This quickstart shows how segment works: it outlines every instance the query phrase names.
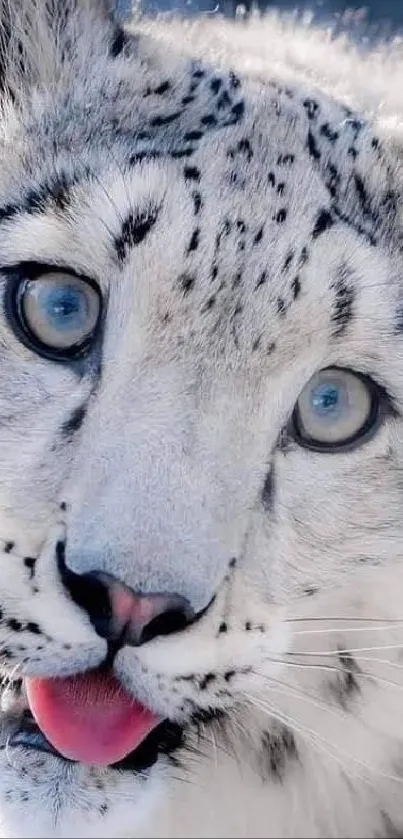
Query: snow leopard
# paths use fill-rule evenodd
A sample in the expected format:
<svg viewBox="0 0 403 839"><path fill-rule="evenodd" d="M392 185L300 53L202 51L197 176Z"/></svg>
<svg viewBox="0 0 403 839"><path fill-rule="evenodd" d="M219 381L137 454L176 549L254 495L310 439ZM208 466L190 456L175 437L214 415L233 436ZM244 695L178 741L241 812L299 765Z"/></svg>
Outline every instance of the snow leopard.
<svg viewBox="0 0 403 839"><path fill-rule="evenodd" d="M1 0L0 75L0 837L403 837L403 515L403 278L402 45L399 39L369 48L295 16L226 21L216 14L186 21L173 16L136 17L122 24L107 0Z"/></svg>

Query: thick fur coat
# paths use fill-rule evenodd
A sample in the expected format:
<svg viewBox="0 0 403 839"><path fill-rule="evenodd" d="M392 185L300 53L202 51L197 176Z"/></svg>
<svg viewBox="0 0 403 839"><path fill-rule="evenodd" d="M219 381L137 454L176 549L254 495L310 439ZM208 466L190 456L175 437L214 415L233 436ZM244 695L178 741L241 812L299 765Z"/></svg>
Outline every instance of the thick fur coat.
<svg viewBox="0 0 403 839"><path fill-rule="evenodd" d="M0 640L3 676L0 743L0 836L317 837L403 836L403 363L402 47L398 42L366 52L322 29L275 17L234 24L214 17L192 22L139 19L123 31L104 2L72 0L62 3L3 0L2 94L0 124ZM31 721L24 678L63 676L102 666L108 649L83 603L65 584L63 568L77 579L95 570L119 580L136 593L173 592L190 603L195 620L183 630L116 647L111 665L130 695L165 720L127 766L102 768L67 761L34 743L21 721ZM26 276L38 278L43 268L89 279L103 303L102 327L74 364L39 347L13 307ZM295 424L295 408L312 378L329 369L355 383L354 411L372 408L347 446L317 446Z"/></svg>

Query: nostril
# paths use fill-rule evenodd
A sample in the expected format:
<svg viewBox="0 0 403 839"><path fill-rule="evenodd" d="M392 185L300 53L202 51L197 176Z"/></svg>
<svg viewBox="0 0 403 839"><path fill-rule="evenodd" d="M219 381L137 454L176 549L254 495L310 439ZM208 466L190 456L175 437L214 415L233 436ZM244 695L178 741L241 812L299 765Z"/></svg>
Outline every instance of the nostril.
<svg viewBox="0 0 403 839"><path fill-rule="evenodd" d="M112 614L111 603L107 587L98 577L96 573L77 574L68 568L65 561L65 543L59 542L56 547L56 554L59 573L63 583L74 602L87 613L98 634L105 638L108 637Z"/></svg>
<svg viewBox="0 0 403 839"><path fill-rule="evenodd" d="M142 644L152 640L158 636L163 636L183 630L192 622L193 617L193 613L187 609L180 610L178 609L171 609L153 618L142 630L139 643Z"/></svg>

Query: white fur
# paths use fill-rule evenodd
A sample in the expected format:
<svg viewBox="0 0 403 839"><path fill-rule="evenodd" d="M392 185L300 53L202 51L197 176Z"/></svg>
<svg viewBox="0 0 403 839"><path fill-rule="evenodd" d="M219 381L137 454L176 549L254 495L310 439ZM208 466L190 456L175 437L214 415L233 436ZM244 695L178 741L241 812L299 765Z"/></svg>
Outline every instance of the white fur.
<svg viewBox="0 0 403 839"><path fill-rule="evenodd" d="M67 536L67 563L77 573L103 569L142 591L176 591L201 610L216 596L205 616L186 631L118 652L115 671L132 695L163 716L185 725L186 741L175 762L164 756L144 776L63 763L56 758L7 747L7 719L2 726L0 760L0 836L298 837L397 836L403 829L402 631L403 339L398 323L403 301L402 216L400 149L403 126L401 87L403 56L400 41L366 53L328 32L274 17L242 24L207 18L198 22L137 20L132 26L137 39L115 60L107 53L114 32L104 3L70 2L72 18L54 30L44 20L42 3L26 0L10 14L23 44L26 71L22 73L13 36L6 57L6 74L13 97L4 96L1 124L0 208L25 204L26 194L63 172L69 183L67 208L50 201L38 211L0 213L0 266L32 260L60 265L94 279L108 298L100 381L39 357L20 342L0 314L0 607L0 644L11 652L4 674L64 675L100 665L107 650L84 612L67 597L53 558L56 539ZM376 379L390 394L394 406L373 438L350 452L322 455L280 440L302 388L317 370L333 365L355 369ZM170 154L214 107L208 79L233 69L241 77L246 116L239 123L206 131L189 159ZM120 264L113 244L129 211L145 212L157 206L158 220L143 241ZM341 265L348 265L354 288L354 311L341 336L334 335L334 282ZM309 95L320 105L319 126L326 121L340 136L333 150L318 132L319 162L307 153L308 120L304 101ZM316 239L311 236L320 210L334 208L326 181L330 157L340 173L338 203L344 217ZM76 407L89 401L84 426L67 442L59 431ZM137 134L149 118L179 111L181 116L144 141ZM185 109L192 67L188 58L205 61L207 77ZM291 250L302 287L292 303L284 262ZM260 494L269 467L275 476L271 508L264 508ZM214 709L226 712L220 721L195 725L190 714ZM353 184L357 174L371 198L371 211L361 208ZM248 137L254 157L236 166L235 146ZM129 154L149 148L165 153L130 165ZM167 97L148 93L168 77L173 85ZM183 177L186 164L201 170L200 183ZM196 279L188 294L180 288L185 273ZM359 131L342 105L359 110ZM187 249L196 225L199 229L199 248ZM34 579L23 559L37 556ZM294 734L294 744L284 749L284 728ZM382 156L374 152L375 133L384 141ZM203 209L195 216L195 193L199 190ZM292 165L277 162L283 154L293 155ZM28 622L37 622L41 635L28 631ZM284 318L278 313L279 299L288 307ZM297 267L304 246L309 260ZM2 300L7 279L0 273Z"/></svg>

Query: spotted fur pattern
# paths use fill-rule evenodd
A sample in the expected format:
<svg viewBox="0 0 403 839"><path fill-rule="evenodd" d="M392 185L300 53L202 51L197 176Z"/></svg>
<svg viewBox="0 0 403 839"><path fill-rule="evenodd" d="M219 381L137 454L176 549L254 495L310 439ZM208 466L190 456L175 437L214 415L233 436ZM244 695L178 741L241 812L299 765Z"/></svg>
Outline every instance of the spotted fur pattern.
<svg viewBox="0 0 403 839"><path fill-rule="evenodd" d="M368 56L304 25L272 19L242 24L220 22L141 21L124 32L101 0L3 2L0 143L0 646L3 675L0 740L0 836L301 837L403 836L402 615L403 384L402 175L400 166L402 54L399 43ZM101 665L107 652L84 610L72 601L59 573L57 550L73 572L107 571L141 592L175 591L204 615L187 630L119 651L113 664L126 689L169 722L149 767L122 771L66 763L53 756L10 745L10 733L25 709L24 675L61 676ZM101 331L91 355L73 365L53 363L24 346L13 332L4 304L12 266L34 262L61 266L97 281L107 302ZM376 435L354 450L330 456L298 447L287 424L301 389L315 372L333 364L368 374L386 391L391 407Z"/></svg>

